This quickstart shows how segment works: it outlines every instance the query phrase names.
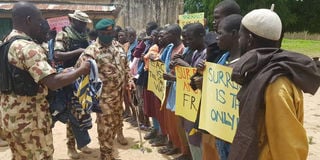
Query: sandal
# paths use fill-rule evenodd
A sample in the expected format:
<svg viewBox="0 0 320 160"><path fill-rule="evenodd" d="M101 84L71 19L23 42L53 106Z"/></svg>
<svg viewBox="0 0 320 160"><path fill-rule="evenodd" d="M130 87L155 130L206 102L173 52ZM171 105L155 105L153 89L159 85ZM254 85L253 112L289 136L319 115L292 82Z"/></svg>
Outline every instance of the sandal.
<svg viewBox="0 0 320 160"><path fill-rule="evenodd" d="M156 142L159 141L160 141L161 137L159 136L157 136L149 140L149 144L151 144L151 145Z"/></svg>
<svg viewBox="0 0 320 160"><path fill-rule="evenodd" d="M146 140L153 139L157 137L157 130L153 129L155 130L153 130L145 135L144 138Z"/></svg>
<svg viewBox="0 0 320 160"><path fill-rule="evenodd" d="M168 144L166 139L167 138L163 136L159 136L159 139L150 145L153 147L166 146Z"/></svg>
<svg viewBox="0 0 320 160"><path fill-rule="evenodd" d="M132 121L134 118L130 116L131 117L126 118L125 121L128 122Z"/></svg>
<svg viewBox="0 0 320 160"><path fill-rule="evenodd" d="M127 119L127 118L131 117L131 115L126 113L124 114L123 115L123 119Z"/></svg>
<svg viewBox="0 0 320 160"><path fill-rule="evenodd" d="M142 125L141 124L140 129L144 131L148 131L149 129L149 127L144 125Z"/></svg>
<svg viewBox="0 0 320 160"><path fill-rule="evenodd" d="M128 122L132 125L130 126L137 127L138 127L138 125L137 121L133 120L134 121Z"/></svg>
<svg viewBox="0 0 320 160"><path fill-rule="evenodd" d="M162 154L166 154L169 150L170 151L171 148L170 148L166 146L167 147L160 148L158 151L158 153Z"/></svg>
<svg viewBox="0 0 320 160"><path fill-rule="evenodd" d="M168 151L164 154L168 155L171 155L179 153L179 149L177 148L170 148L169 151Z"/></svg>
<svg viewBox="0 0 320 160"><path fill-rule="evenodd" d="M149 144L153 144L154 142L158 140L157 137L155 138L149 139Z"/></svg>

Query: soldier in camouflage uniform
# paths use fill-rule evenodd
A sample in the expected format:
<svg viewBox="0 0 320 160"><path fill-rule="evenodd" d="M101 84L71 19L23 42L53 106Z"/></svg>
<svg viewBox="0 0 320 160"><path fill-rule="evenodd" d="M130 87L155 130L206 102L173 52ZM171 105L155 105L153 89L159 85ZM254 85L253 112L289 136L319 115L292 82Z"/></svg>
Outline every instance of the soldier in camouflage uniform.
<svg viewBox="0 0 320 160"><path fill-rule="evenodd" d="M0 147L3 147L8 145L8 143L4 140L1 138L0 139ZM1 46L2 42L0 39L0 44Z"/></svg>
<svg viewBox="0 0 320 160"><path fill-rule="evenodd" d="M67 73L56 74L54 70L47 61L46 52L39 44L35 43L35 41L39 42L44 39L41 37L41 26L46 22L42 17L41 13L33 4L26 2L17 2L12 9L13 25L13 29L10 34L6 37L5 42L14 37L18 36L23 37L12 42L8 52L8 63L13 67L27 74L21 76L27 78L21 87L27 87L31 83L36 85L37 89L32 89L35 93L18 93L19 88L6 92L2 91L0 95L0 135L9 142L13 160L51 160L54 151L53 146L51 125L52 121L46 96L48 92L48 88L54 90L72 83L75 79L84 74L88 74L90 69L90 64L86 63L77 69ZM27 81L30 77L32 81Z"/></svg>
<svg viewBox="0 0 320 160"><path fill-rule="evenodd" d="M89 18L87 14L81 11L77 10L72 14L68 14L70 19L71 25L65 27L62 31L57 34L54 47L55 52L54 53L54 58L55 62L62 63L62 68L73 67L78 59L80 55L89 44L88 38L88 34L86 30L87 23L91 23L92 22ZM67 139L68 157L77 159L81 157L77 152L75 148L75 138L77 138L77 148L85 153L91 153L91 150L86 145L91 142L89 134L87 130L77 130L78 134L82 135L79 141L79 137L75 137L71 125L71 123L67 123ZM67 96L67 108L71 110L72 113L74 113L75 108L71 106L72 89L70 87L66 87L64 90Z"/></svg>
<svg viewBox="0 0 320 160"><path fill-rule="evenodd" d="M99 104L102 111L102 113L97 113L97 121L98 139L100 144L101 160L114 160L112 153L113 142L117 132L121 129L123 125L122 120L123 106L122 105L124 92L123 90L127 84L128 89L133 89L134 84L129 73L130 70L127 61L126 54L121 46L118 42L113 40L114 34L114 21L111 19L102 19L97 23L95 27L98 32L98 37L97 41L88 47L80 57L77 65L79 65L88 59L93 58L97 63L99 71L99 77L103 82L103 86Z"/></svg>

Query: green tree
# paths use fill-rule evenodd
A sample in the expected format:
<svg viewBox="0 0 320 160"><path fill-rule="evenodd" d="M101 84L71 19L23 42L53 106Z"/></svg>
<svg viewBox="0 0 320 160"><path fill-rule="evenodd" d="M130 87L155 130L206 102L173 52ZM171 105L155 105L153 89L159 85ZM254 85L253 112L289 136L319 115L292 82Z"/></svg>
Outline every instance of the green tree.
<svg viewBox="0 0 320 160"><path fill-rule="evenodd" d="M288 30L291 31L307 31L311 33L320 33L320 4L318 0L302 0L304 1L298 0L300 1L295 1L291 4L291 8L292 12L297 16L296 21L293 22L288 25Z"/></svg>
<svg viewBox="0 0 320 160"><path fill-rule="evenodd" d="M290 3L296 0L283 0L279 1L269 0L253 0L255 1L249 0L237 0L237 1L240 6L242 11L242 15L244 15L254 9L261 8L271 8L272 3L273 4L275 5L274 10L279 16L282 20L283 26L285 30L289 30L288 26L293 23L297 20L297 15L290 10L292 3Z"/></svg>
<svg viewBox="0 0 320 160"><path fill-rule="evenodd" d="M257 8L270 8L271 4L275 4L274 11L278 13L282 21L284 30L288 32L292 32L307 31L313 33L320 33L320 5L319 0L235 0L240 6L242 11L242 15L244 15L250 11ZM204 12L206 17L208 21L209 27L212 28L213 14L214 6L222 0L185 0L184 3L185 3L184 10L187 14L188 13Z"/></svg>

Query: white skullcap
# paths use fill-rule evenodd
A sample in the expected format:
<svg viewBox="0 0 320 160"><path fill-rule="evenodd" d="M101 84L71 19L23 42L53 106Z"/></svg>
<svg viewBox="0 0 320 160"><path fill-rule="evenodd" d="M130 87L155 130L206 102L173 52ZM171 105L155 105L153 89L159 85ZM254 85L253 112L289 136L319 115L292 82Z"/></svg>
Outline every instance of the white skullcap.
<svg viewBox="0 0 320 160"><path fill-rule="evenodd" d="M282 25L280 17L274 12L268 9L255 9L244 16L241 22L243 26L244 26L251 32L259 36L267 39L276 41L280 39L282 30Z"/></svg>

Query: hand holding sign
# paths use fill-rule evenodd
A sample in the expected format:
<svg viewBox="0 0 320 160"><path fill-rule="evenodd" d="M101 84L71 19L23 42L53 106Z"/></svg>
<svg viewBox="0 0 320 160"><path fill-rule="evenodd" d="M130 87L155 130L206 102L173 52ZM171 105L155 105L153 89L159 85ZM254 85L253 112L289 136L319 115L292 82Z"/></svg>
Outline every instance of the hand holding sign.
<svg viewBox="0 0 320 160"><path fill-rule="evenodd" d="M176 81L176 77L173 75L169 73L163 73L163 79L166 80L172 81Z"/></svg>
<svg viewBox="0 0 320 160"><path fill-rule="evenodd" d="M178 58L172 61L174 66L180 66L189 67L190 66L187 62L180 58Z"/></svg>
<svg viewBox="0 0 320 160"><path fill-rule="evenodd" d="M193 88L194 90L199 89L201 90L202 88L203 80L203 76L199 74L194 74L196 75L192 76L190 84Z"/></svg>
<svg viewBox="0 0 320 160"><path fill-rule="evenodd" d="M200 102L201 97L201 93L200 90L193 90L190 85L190 77L196 73L196 69L195 68L176 66L175 71L177 79L176 92L177 90L176 99L176 115L179 115L193 122L195 121Z"/></svg>
<svg viewBox="0 0 320 160"><path fill-rule="evenodd" d="M205 67L205 62L207 62L203 60L197 64L196 69L197 67L197 72L202 73L204 71Z"/></svg>
<svg viewBox="0 0 320 160"><path fill-rule="evenodd" d="M150 92L151 90L163 103L165 93L166 91L166 82L163 78L163 73L165 72L165 68L164 63L163 63L159 61L150 61L149 65L148 76L148 84L147 88Z"/></svg>
<svg viewBox="0 0 320 160"><path fill-rule="evenodd" d="M202 87L202 98L200 115L199 128L203 129L209 132L215 136L228 142L232 142L237 126L239 119L239 113L238 109L239 103L236 97L240 87L236 82L231 81L232 68L212 63L206 63L206 67L203 73L203 85L207 87Z"/></svg>

